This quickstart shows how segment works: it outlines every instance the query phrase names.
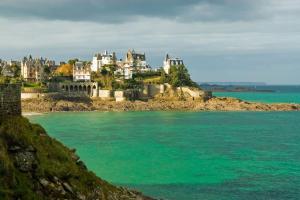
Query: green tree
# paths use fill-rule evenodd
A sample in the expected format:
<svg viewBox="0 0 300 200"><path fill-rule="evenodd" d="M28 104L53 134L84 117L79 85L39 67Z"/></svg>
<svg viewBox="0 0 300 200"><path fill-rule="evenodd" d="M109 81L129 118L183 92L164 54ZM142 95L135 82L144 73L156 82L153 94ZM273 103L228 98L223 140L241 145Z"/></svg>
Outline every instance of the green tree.
<svg viewBox="0 0 300 200"><path fill-rule="evenodd" d="M70 59L68 62L68 64L72 66L77 62L80 60L76 58L74 59Z"/></svg>
<svg viewBox="0 0 300 200"><path fill-rule="evenodd" d="M170 71L169 78L168 82L174 87L190 86L191 87L198 87L198 86L195 82L194 83L190 77L190 75L188 72L187 68L183 65L178 65L180 66L171 66Z"/></svg>
<svg viewBox="0 0 300 200"><path fill-rule="evenodd" d="M16 78L21 76L21 67L15 64L14 63L11 67L12 70L14 74L15 79Z"/></svg>

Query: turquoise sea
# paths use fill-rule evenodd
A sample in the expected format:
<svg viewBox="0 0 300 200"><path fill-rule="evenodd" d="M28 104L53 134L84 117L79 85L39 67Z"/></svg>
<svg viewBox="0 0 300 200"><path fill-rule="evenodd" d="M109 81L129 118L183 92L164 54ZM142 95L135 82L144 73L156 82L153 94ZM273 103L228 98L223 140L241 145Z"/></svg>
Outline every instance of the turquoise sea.
<svg viewBox="0 0 300 200"><path fill-rule="evenodd" d="M218 199L250 199L300 199L300 112L119 112L97 112L75 113L53 113L28 117L33 122L39 123L44 126L50 135L72 148L76 148L77 152L90 169L98 175L112 183L137 189L148 195L159 198L179 200Z"/></svg>
<svg viewBox="0 0 300 200"><path fill-rule="evenodd" d="M247 101L254 102L274 103L300 103L300 92L288 92L282 93L279 95L275 92L214 92L213 95L219 97L232 97L240 99Z"/></svg>
<svg viewBox="0 0 300 200"><path fill-rule="evenodd" d="M268 85L264 86L256 86L255 89L258 90L269 90L273 92L216 92L212 93L216 96L221 97L233 97L252 102L256 102L275 103L300 103L300 86L294 85L296 86L281 86L271 85ZM253 88L253 86L248 86L249 88Z"/></svg>

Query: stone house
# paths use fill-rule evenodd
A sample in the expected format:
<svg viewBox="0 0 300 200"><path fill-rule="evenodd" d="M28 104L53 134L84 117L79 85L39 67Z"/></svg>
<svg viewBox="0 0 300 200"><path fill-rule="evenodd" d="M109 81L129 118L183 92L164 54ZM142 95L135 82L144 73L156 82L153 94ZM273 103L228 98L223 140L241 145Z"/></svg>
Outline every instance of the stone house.
<svg viewBox="0 0 300 200"><path fill-rule="evenodd" d="M55 61L47 60L49 59L38 58L34 58L30 55L28 58L26 57L23 58L21 62L21 75L24 80L31 82L42 82L48 79L48 72L45 70L47 67L50 68L54 65L55 65Z"/></svg>

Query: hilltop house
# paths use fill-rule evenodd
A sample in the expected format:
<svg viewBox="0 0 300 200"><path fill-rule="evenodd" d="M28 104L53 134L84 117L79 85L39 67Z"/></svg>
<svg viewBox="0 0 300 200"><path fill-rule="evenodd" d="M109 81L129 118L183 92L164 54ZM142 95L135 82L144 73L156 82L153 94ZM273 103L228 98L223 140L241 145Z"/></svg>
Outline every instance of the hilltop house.
<svg viewBox="0 0 300 200"><path fill-rule="evenodd" d="M1 74L6 77L14 77L14 73L11 67L12 66L10 66L7 64L6 64L2 66Z"/></svg>
<svg viewBox="0 0 300 200"><path fill-rule="evenodd" d="M171 66L177 66L184 65L183 60L178 58L173 59L167 54L163 63L163 68L165 72L165 73L169 74L170 72L170 70Z"/></svg>
<svg viewBox="0 0 300 200"><path fill-rule="evenodd" d="M131 67L135 69L135 70L143 72L144 71L149 71L152 69L147 65L145 53L137 53L133 50L129 50L126 55L125 63L123 64L128 64L130 68Z"/></svg>
<svg viewBox="0 0 300 200"><path fill-rule="evenodd" d="M116 56L115 52L109 53L106 51L103 53L98 53L94 55L92 62L91 70L95 72L101 69L103 66L108 65L115 65L116 63Z"/></svg>
<svg viewBox="0 0 300 200"><path fill-rule="evenodd" d="M73 81L77 82L82 81L86 82L91 81L91 65L89 64L85 64L82 62L76 62L73 67Z"/></svg>
<svg viewBox="0 0 300 200"><path fill-rule="evenodd" d="M10 66L16 65L17 66L21 66L21 62L19 61L14 60L11 60L7 61L7 64Z"/></svg>
<svg viewBox="0 0 300 200"><path fill-rule="evenodd" d="M45 70L46 67L50 67L49 68L54 65L55 65L55 61L47 60L49 59L37 58L33 59L31 55L28 58L26 57L25 56L21 62L21 75L26 81L37 82L43 81L47 79L47 73Z"/></svg>
<svg viewBox="0 0 300 200"><path fill-rule="evenodd" d="M0 59L0 75L2 75L6 77L13 77L14 75L14 73L11 67L12 66L8 64L10 63L6 61Z"/></svg>

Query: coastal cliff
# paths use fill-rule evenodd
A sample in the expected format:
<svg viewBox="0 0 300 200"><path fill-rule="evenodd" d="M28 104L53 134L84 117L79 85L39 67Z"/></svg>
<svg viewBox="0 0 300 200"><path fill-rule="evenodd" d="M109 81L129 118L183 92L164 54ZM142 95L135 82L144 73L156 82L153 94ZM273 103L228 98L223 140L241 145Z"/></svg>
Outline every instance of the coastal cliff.
<svg viewBox="0 0 300 200"><path fill-rule="evenodd" d="M96 199L119 200L135 199L142 200L151 200L140 193L123 188L114 186L99 178L93 173L88 171L85 165L75 153L75 150L70 150L54 139L50 138L42 127L38 125L30 123L27 119L20 116L8 116L4 119L0 119L0 199L8 200L15 199L25 200L44 199L96 200Z"/></svg>
<svg viewBox="0 0 300 200"><path fill-rule="evenodd" d="M70 111L172 111L170 110L179 111L293 111L300 110L300 104L290 104L282 103L272 104L248 102L233 98L218 98L214 97L206 101L200 101L172 99L156 99L145 101L126 101L122 102L106 101L98 99L77 98L71 99L30 99L22 101L22 108L24 112L47 112Z"/></svg>

